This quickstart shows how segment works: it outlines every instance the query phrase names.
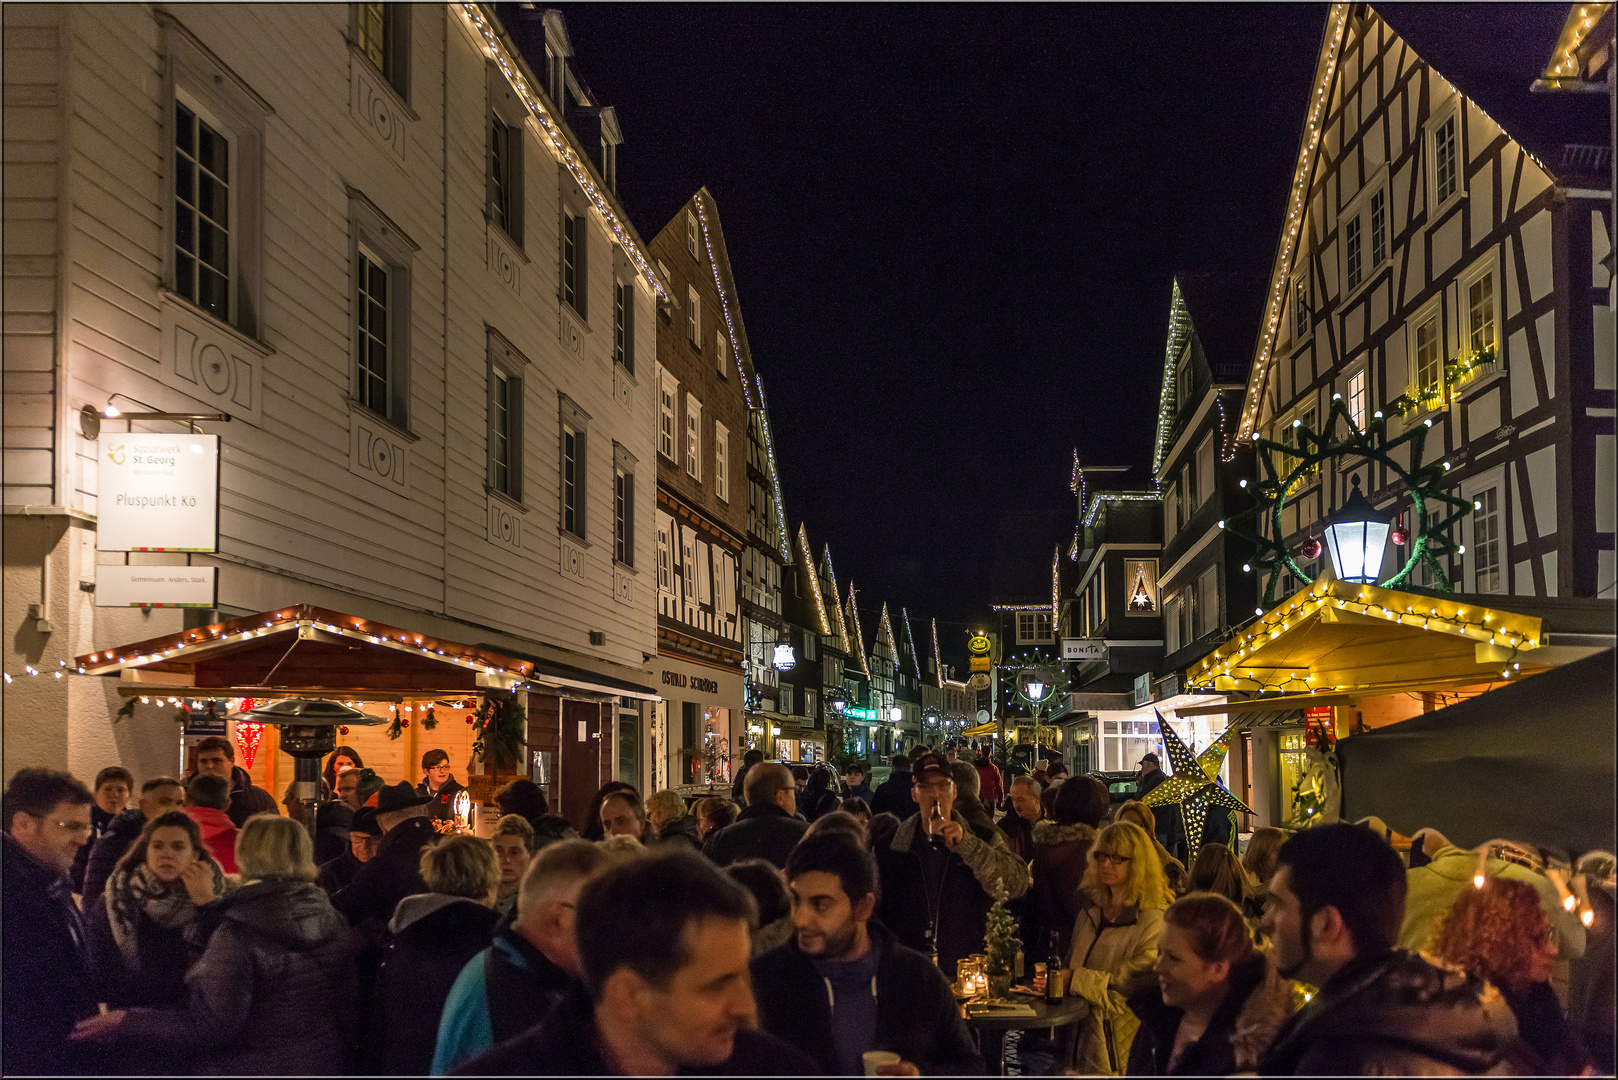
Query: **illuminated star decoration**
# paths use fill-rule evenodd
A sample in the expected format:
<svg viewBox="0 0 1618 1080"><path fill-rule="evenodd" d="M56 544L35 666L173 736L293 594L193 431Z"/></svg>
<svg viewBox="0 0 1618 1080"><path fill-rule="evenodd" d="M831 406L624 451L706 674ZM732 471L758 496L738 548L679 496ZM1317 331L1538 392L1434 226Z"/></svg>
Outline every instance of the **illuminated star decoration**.
<svg viewBox="0 0 1618 1080"><path fill-rule="evenodd" d="M1233 795L1217 780L1218 770L1226 753L1229 730L1205 750L1200 757L1194 758L1168 723L1157 712L1157 723L1173 768L1173 774L1149 793L1141 802L1152 807L1178 804L1186 834L1188 857L1194 858L1201 845L1207 810L1213 806L1252 814L1252 810Z"/></svg>

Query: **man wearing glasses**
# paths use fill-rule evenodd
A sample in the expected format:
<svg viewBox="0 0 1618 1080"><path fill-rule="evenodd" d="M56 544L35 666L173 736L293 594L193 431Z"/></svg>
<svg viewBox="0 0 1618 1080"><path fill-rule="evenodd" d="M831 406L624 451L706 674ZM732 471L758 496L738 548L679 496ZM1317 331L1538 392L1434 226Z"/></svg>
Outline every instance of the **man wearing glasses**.
<svg viewBox="0 0 1618 1080"><path fill-rule="evenodd" d="M0 913L0 961L4 979L0 989L0 1031L0 1071L7 1075L77 1073L88 1068L81 1051L70 1047L68 1036L76 1021L97 1013L97 999L82 925L67 877L79 849L90 838L92 795L80 781L66 773L40 768L23 768L11 780L0 803L3 820L3 908Z"/></svg>
<svg viewBox="0 0 1618 1080"><path fill-rule="evenodd" d="M973 833L955 808L956 786L943 756L929 753L916 760L911 795L920 812L904 819L889 841L874 846L881 877L880 919L904 945L935 957L947 978L954 978L957 961L982 949L987 916L997 881L1004 884L1009 900L1022 896L1030 885L1029 867L1008 848L997 831L986 840Z"/></svg>

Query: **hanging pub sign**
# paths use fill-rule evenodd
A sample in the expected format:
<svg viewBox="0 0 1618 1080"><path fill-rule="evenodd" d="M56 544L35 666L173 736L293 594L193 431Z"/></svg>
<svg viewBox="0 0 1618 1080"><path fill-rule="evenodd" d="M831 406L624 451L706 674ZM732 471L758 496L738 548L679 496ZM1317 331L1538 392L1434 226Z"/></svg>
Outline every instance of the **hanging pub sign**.
<svg viewBox="0 0 1618 1080"><path fill-rule="evenodd" d="M100 565L96 567L95 603L97 607L166 607L217 608L217 567L197 566Z"/></svg>
<svg viewBox="0 0 1618 1080"><path fill-rule="evenodd" d="M103 433L98 443L97 550L105 551L215 552L218 546L219 437L215 435L132 433Z"/></svg>

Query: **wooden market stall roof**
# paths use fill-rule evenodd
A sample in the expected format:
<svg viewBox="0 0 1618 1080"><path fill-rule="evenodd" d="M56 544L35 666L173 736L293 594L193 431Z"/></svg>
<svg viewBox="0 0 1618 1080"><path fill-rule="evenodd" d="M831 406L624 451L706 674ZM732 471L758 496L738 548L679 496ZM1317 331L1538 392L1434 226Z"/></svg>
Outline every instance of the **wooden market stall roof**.
<svg viewBox="0 0 1618 1080"><path fill-rule="evenodd" d="M1477 596L1438 596L1321 579L1285 600L1187 671L1187 686L1203 690L1367 695L1477 684L1514 678L1563 663L1567 658L1547 650L1541 618L1482 605Z"/></svg>
<svg viewBox="0 0 1618 1080"><path fill-rule="evenodd" d="M468 696L489 689L578 690L605 696L657 697L653 691L579 669L503 652L489 645L471 645L421 634L348 614L308 605L292 605L76 657L78 674L120 676L122 695L173 694L191 696L306 696L361 700L399 701Z"/></svg>

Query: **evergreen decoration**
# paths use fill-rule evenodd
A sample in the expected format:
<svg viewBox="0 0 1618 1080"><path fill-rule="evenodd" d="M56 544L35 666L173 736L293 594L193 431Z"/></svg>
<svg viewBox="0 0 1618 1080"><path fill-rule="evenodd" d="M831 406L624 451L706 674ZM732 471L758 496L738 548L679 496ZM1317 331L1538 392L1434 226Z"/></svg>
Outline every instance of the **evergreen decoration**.
<svg viewBox="0 0 1618 1080"><path fill-rule="evenodd" d="M1319 472L1325 461L1353 456L1384 465L1402 480L1414 504L1417 535L1404 565L1378 587L1396 589L1402 585L1419 564L1426 566L1445 595L1454 591L1440 558L1458 552L1459 547L1452 530L1473 510L1471 501L1439 490L1449 466L1444 462L1422 463L1431 420L1425 421L1397 438L1388 438L1385 418L1377 415L1363 432L1354 425L1343 398L1333 398L1324 432L1318 434L1302 423L1293 429L1297 439L1295 447L1255 436L1255 445L1265 476L1249 488L1256 504L1225 522L1229 532L1253 543L1258 551L1252 561L1257 570L1270 570L1262 605L1272 609L1281 572L1285 568L1306 585L1314 579L1300 568L1283 539L1282 513L1290 493L1309 476ZM1409 445L1410 467L1401 464L1395 451ZM1338 421L1348 432L1338 439ZM1261 523L1268 521L1268 536Z"/></svg>
<svg viewBox="0 0 1618 1080"><path fill-rule="evenodd" d="M387 737L391 740L396 740L401 736L403 729L409 727L410 721L403 717L403 712L397 704L392 707L392 715L386 733Z"/></svg>
<svg viewBox="0 0 1618 1080"><path fill-rule="evenodd" d="M135 697L129 697L115 715L114 721L115 725L121 718L132 717L135 709L136 701Z"/></svg>
<svg viewBox="0 0 1618 1080"><path fill-rule="evenodd" d="M436 716L434 705L429 705L426 715L422 722L422 726L424 730L431 730L435 729L438 723Z"/></svg>
<svg viewBox="0 0 1618 1080"><path fill-rule="evenodd" d="M474 728L476 735L472 748L473 755L487 765L494 772L515 767L521 760L524 747L526 710L510 691L486 690L478 706Z"/></svg>
<svg viewBox="0 0 1618 1080"><path fill-rule="evenodd" d="M997 879L994 890L994 902L987 914L985 943L986 965L986 974L991 977L1010 978L1020 946L1018 924L1008 906L1008 894L1003 880Z"/></svg>

